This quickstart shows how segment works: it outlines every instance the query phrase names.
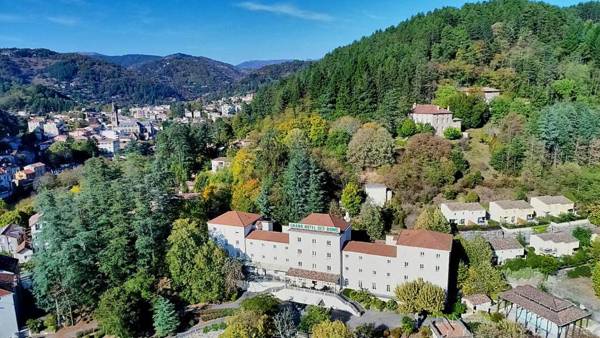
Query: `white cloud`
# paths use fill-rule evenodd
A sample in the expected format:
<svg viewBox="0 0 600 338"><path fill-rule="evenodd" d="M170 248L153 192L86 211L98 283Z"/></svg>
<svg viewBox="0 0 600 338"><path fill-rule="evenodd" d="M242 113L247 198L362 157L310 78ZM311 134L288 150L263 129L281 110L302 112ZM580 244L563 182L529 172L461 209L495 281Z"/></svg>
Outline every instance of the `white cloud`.
<svg viewBox="0 0 600 338"><path fill-rule="evenodd" d="M331 15L324 13L310 11L302 9L290 4L277 3L271 4L265 4L254 2L247 1L239 3L238 6L247 10L254 11L259 11L272 13L280 15L286 15L292 17L308 20L325 22L329 22L335 20Z"/></svg>
<svg viewBox="0 0 600 338"><path fill-rule="evenodd" d="M79 23L79 19L73 17L63 16L50 16L46 18L46 19L51 22L57 24L65 26L74 26L78 24Z"/></svg>

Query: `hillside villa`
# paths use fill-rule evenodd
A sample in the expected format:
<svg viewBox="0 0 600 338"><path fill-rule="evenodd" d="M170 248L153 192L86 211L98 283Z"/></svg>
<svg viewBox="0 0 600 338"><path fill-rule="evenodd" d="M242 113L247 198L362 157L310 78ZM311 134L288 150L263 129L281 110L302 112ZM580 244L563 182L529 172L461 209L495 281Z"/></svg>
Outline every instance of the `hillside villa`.
<svg viewBox="0 0 600 338"><path fill-rule="evenodd" d="M455 128L461 131L461 119L453 118L453 114L449 108L445 109L433 104L418 104L414 103L408 116L416 123L425 124L429 124L435 129L436 135L443 136L444 130L451 128Z"/></svg>
<svg viewBox="0 0 600 338"><path fill-rule="evenodd" d="M447 202L440 204L441 212L450 224L463 225L484 225L486 222L486 210L478 203Z"/></svg>
<svg viewBox="0 0 600 338"><path fill-rule="evenodd" d="M534 209L536 217L553 216L558 216L564 214L574 213L575 209L574 202L565 197L561 195L562 196L544 196L532 197L530 200L530 204Z"/></svg>
<svg viewBox="0 0 600 338"><path fill-rule="evenodd" d="M568 255L572 255L579 247L579 240L567 232L556 232L552 233L532 234L530 237L530 241L529 245L534 248L536 253L550 255L558 257Z"/></svg>

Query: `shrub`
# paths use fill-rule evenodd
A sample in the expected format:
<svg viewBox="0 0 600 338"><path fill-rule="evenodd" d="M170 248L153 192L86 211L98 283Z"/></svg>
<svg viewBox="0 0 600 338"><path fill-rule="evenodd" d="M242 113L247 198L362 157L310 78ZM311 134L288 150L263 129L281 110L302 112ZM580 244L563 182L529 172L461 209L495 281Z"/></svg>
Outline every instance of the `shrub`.
<svg viewBox="0 0 600 338"><path fill-rule="evenodd" d="M401 321L401 326L403 333L407 335L408 336L415 331L415 321L412 319L408 317L403 317Z"/></svg>
<svg viewBox="0 0 600 338"><path fill-rule="evenodd" d="M419 330L419 335L423 338L428 338L432 336L431 330L430 328L426 326L422 326Z"/></svg>
<svg viewBox="0 0 600 338"><path fill-rule="evenodd" d="M590 266L586 265L582 265L575 268L567 272L567 274L569 278L590 277L592 275Z"/></svg>
<svg viewBox="0 0 600 338"><path fill-rule="evenodd" d="M451 127L444 130L444 137L450 140L454 140L458 139L462 137L462 135L461 131L457 128L456 128Z"/></svg>
<svg viewBox="0 0 600 338"><path fill-rule="evenodd" d="M54 332L57 330L58 326L57 318L54 314L50 314L46 316L44 320L44 325L48 331Z"/></svg>
<svg viewBox="0 0 600 338"><path fill-rule="evenodd" d="M478 194L477 193L473 191L469 191L466 195L464 200L465 200L466 203L477 202L479 202L480 198Z"/></svg>
<svg viewBox="0 0 600 338"><path fill-rule="evenodd" d="M398 306L397 302L395 300L391 299L386 302L386 309L389 311L396 311Z"/></svg>
<svg viewBox="0 0 600 338"><path fill-rule="evenodd" d="M376 309L379 311L383 311L386 307L386 302L378 298L375 298L371 300L371 307Z"/></svg>
<svg viewBox="0 0 600 338"><path fill-rule="evenodd" d="M215 309L202 311L200 314L200 318L204 321L208 321L220 318L231 316L235 314L235 309L232 309L229 308L225 309Z"/></svg>
<svg viewBox="0 0 600 338"><path fill-rule="evenodd" d="M203 333L206 333L214 331L224 330L227 328L227 324L224 322L220 323L215 323L210 325L203 328Z"/></svg>
<svg viewBox="0 0 600 338"><path fill-rule="evenodd" d="M278 307L280 302L276 298L269 294L264 294L243 300L240 305L241 309L247 311L253 311L260 314L264 314L271 315L275 313Z"/></svg>
<svg viewBox="0 0 600 338"><path fill-rule="evenodd" d="M42 331L44 327L42 320L38 319L29 319L26 321L26 325L32 333L36 334Z"/></svg>

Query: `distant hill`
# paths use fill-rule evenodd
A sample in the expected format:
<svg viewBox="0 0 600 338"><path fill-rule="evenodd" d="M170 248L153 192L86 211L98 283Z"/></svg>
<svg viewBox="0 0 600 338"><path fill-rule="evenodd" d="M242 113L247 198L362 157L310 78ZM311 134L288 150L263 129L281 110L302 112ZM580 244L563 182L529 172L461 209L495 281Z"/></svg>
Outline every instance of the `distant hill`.
<svg viewBox="0 0 600 338"><path fill-rule="evenodd" d="M290 62L295 60L287 59L281 59L279 60L253 60L245 61L235 66L238 67L236 68L247 70L256 70L264 67L267 66Z"/></svg>
<svg viewBox="0 0 600 338"><path fill-rule="evenodd" d="M115 64L122 66L126 68L132 68L148 62L154 61L162 58L161 56L140 54L136 54L114 55L114 56L95 53L81 53L81 54L106 61Z"/></svg>
<svg viewBox="0 0 600 338"><path fill-rule="evenodd" d="M46 49L13 49L0 49L0 109L11 110L29 110L43 112L68 109L78 104L99 104L113 102L124 104L141 104L165 102L176 100L190 100L203 96L213 96L255 90L264 84L283 78L303 67L304 61L297 61L274 64L252 70L243 70L232 65L207 58L182 54L175 54L163 57L151 55L133 54L118 56L110 56L94 53L59 53Z"/></svg>
<svg viewBox="0 0 600 338"><path fill-rule="evenodd" d="M292 74L307 67L313 62L309 61L303 61L295 60L293 61L288 61L281 63L267 65L255 70L250 71L235 85L234 90L237 93L256 91L262 86L287 77Z"/></svg>
<svg viewBox="0 0 600 338"><path fill-rule="evenodd" d="M164 85L176 88L181 96L186 99L192 99L202 95L227 90L243 77L244 73L232 65L214 60L204 57L199 57L182 54L174 54L149 62L144 63L134 68L140 73L147 77L157 80Z"/></svg>

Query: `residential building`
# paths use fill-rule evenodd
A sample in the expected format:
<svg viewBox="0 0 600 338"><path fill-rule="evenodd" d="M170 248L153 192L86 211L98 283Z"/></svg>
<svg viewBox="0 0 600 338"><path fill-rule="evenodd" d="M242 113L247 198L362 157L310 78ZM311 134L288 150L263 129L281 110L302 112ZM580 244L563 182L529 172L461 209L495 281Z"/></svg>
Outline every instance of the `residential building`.
<svg viewBox="0 0 600 338"><path fill-rule="evenodd" d="M103 138L98 141L98 149L102 152L109 155L113 155L119 152L120 148L120 143L118 139L107 138Z"/></svg>
<svg viewBox="0 0 600 338"><path fill-rule="evenodd" d="M212 159L211 162L211 170L213 173L225 168L229 167L231 165L231 161L228 159L224 157L217 157L219 158Z"/></svg>
<svg viewBox="0 0 600 338"><path fill-rule="evenodd" d="M484 99L488 104L495 98L499 96L500 96L501 92L500 90L495 88L489 87L470 87L464 88L464 87L460 89L461 91L468 95L476 94L477 95L482 95Z"/></svg>
<svg viewBox="0 0 600 338"><path fill-rule="evenodd" d="M391 200L392 196L392 192L386 185L377 183L369 183L364 185L364 190L368 200L375 205L382 207L384 206L386 202Z"/></svg>
<svg viewBox="0 0 600 338"><path fill-rule="evenodd" d="M505 237L503 238L493 238L488 240L491 246L493 251L494 259L497 264L502 264L507 260L525 256L525 249L517 239L512 237Z"/></svg>
<svg viewBox="0 0 600 338"><path fill-rule="evenodd" d="M19 275L18 261L16 259L9 257L0 255L0 338L14 338L19 337L18 317L19 311L18 285Z"/></svg>
<svg viewBox="0 0 600 338"><path fill-rule="evenodd" d="M525 201L521 200L501 200L499 201L494 201L489 203L489 211L490 219L500 223L517 224L523 224L534 220L535 211L531 205Z"/></svg>
<svg viewBox="0 0 600 338"><path fill-rule="evenodd" d="M534 248L536 253L550 255L558 257L566 255L572 255L579 247L579 240L567 232L557 232L553 233L531 234L529 245Z"/></svg>
<svg viewBox="0 0 600 338"><path fill-rule="evenodd" d="M472 313L479 311L488 312L488 314L491 310L492 305L492 301L487 295L483 294L475 294L471 295L462 297L461 302L466 305L467 309Z"/></svg>
<svg viewBox="0 0 600 338"><path fill-rule="evenodd" d="M34 175L34 179L38 178L42 176L46 173L46 165L41 162L37 162L32 164L24 166L24 170L28 170L33 171Z"/></svg>
<svg viewBox="0 0 600 338"><path fill-rule="evenodd" d="M564 214L574 213L575 209L574 202L565 197L561 195L559 196L539 196L530 198L530 204L534 209L536 217L553 216L558 216Z"/></svg>
<svg viewBox="0 0 600 338"><path fill-rule="evenodd" d="M10 172L4 168L0 166L0 199L7 198L11 196L13 191L12 180L12 176Z"/></svg>
<svg viewBox="0 0 600 338"><path fill-rule="evenodd" d="M407 229L400 232L398 236L387 236L385 243L372 243L356 241L349 241L343 250L343 268L344 287L355 289L364 289L380 297L393 298L395 286L421 278L447 290L450 260L450 254L452 247L452 235L424 230L415 230Z"/></svg>
<svg viewBox="0 0 600 338"><path fill-rule="evenodd" d="M443 136L444 130L451 128L461 129L461 119L453 118L453 114L448 107L447 109L441 108L439 106L430 104L418 104L414 103L409 116L415 123L428 124L434 128L437 136Z"/></svg>
<svg viewBox="0 0 600 338"><path fill-rule="evenodd" d="M367 242L351 241L351 225L343 219L329 214L313 213L296 223L290 223L282 228L281 232L273 231L272 222L263 220L261 215L230 211L208 222L209 235L232 256L242 259L250 272L262 276L266 275L300 287L338 291L343 287L369 290L372 293L381 297L393 298L395 285L421 278L447 290L452 242L451 235L425 230L404 230L397 236L387 236L386 241L371 243Z"/></svg>
<svg viewBox="0 0 600 338"><path fill-rule="evenodd" d="M472 334L461 320L450 320L446 318L438 318L431 321L429 325L433 338L470 338L474 337Z"/></svg>
<svg viewBox="0 0 600 338"><path fill-rule="evenodd" d="M568 301L554 296L538 289L530 285L522 285L507 291L500 293L498 307L499 311L505 314L508 319L519 323L524 326L536 336L545 337L576 337L581 331L581 327L587 327L587 322L591 314Z"/></svg>
<svg viewBox="0 0 600 338"><path fill-rule="evenodd" d="M485 225L486 221L486 211L478 202L469 203L453 202L441 203L440 206L441 212L449 223L457 225Z"/></svg>
<svg viewBox="0 0 600 338"><path fill-rule="evenodd" d="M33 252L30 247L26 232L24 228L15 224L10 224L0 229L0 251L6 252L10 254L15 258L19 260L20 263L24 263L30 260L33 254Z"/></svg>
<svg viewBox="0 0 600 338"><path fill-rule="evenodd" d="M255 223L261 219L261 216L257 214L235 211L229 211L207 222L209 235L222 247L227 251L230 256L234 257L245 258L246 256L246 244L245 239L252 229Z"/></svg>

